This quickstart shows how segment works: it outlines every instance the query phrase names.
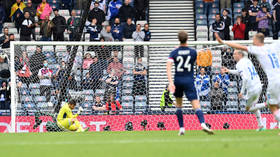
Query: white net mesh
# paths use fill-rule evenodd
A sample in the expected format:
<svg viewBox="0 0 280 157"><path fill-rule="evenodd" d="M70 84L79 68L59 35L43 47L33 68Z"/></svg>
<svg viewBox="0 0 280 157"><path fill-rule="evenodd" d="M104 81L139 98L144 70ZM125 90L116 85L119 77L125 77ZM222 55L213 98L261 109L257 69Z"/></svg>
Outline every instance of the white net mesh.
<svg viewBox="0 0 280 157"><path fill-rule="evenodd" d="M56 120L56 114L63 105L71 99L76 99L78 103L73 110L74 114L78 112L80 105L85 110L79 114L78 119L83 128L89 127L89 131L96 131L111 130L115 131L132 130L158 130L162 129L177 130L178 126L174 112L176 107L172 103L174 98L171 94L165 91L167 83L166 70L166 61L170 52L176 47L177 43L120 43L103 43L105 45L89 43L77 43L78 48L76 53L67 46L62 44L46 45L37 43L33 45L18 42L14 46L15 60L14 64L16 75L15 90L15 98L11 101L15 111L14 127L16 132L28 132L65 131L65 127L58 126ZM240 77L233 75L227 75L220 80L221 66L234 69L236 64L232 57L232 50L227 47L217 46L215 42L190 42L190 46L198 49L198 55L195 73L196 77L196 86L201 102L201 108L205 114L206 122L214 129L257 129L257 123L254 115L245 111L246 100L238 99L241 85ZM200 126L188 101L184 97L184 119L186 128L192 130L200 129ZM276 126L272 117L266 109L262 109L263 120L267 127ZM252 60L263 83L268 84L265 75L255 59ZM264 102L265 85L259 101ZM208 78L201 78L199 74L204 70ZM214 90L216 81L220 90ZM12 131L13 127L7 130ZM71 59L75 58L71 63Z"/></svg>

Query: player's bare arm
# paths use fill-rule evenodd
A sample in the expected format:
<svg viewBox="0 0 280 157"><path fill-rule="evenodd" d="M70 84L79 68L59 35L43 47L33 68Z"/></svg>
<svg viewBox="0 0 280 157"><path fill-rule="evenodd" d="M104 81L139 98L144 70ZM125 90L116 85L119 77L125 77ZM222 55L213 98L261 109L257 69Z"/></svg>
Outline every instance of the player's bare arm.
<svg viewBox="0 0 280 157"><path fill-rule="evenodd" d="M248 52L248 48L247 47L240 44L229 42L228 41L226 42L222 40L218 34L219 33L215 33L216 40L221 44L226 45L233 48L241 50Z"/></svg>
<svg viewBox="0 0 280 157"><path fill-rule="evenodd" d="M175 91L175 87L174 83L172 79L172 72L171 74L172 64L173 64L171 61L167 61L167 63L166 67L168 80L169 84L168 89L169 87L170 92L174 93Z"/></svg>

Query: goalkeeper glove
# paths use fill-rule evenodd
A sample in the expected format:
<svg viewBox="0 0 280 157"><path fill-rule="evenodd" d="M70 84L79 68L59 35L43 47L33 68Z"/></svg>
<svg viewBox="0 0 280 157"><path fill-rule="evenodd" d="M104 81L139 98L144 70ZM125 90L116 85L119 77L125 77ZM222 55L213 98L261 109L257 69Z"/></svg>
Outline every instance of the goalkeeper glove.
<svg viewBox="0 0 280 157"><path fill-rule="evenodd" d="M77 114L79 114L85 110L80 106L78 111Z"/></svg>

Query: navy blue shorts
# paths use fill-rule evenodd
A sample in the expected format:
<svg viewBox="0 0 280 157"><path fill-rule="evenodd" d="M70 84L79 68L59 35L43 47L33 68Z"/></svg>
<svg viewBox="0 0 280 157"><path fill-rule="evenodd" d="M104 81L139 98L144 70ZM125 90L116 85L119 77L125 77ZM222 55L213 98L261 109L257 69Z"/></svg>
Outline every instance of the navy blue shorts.
<svg viewBox="0 0 280 157"><path fill-rule="evenodd" d="M177 98L182 98L184 93L185 93L186 96L189 101L196 100L198 100L197 91L196 89L193 81L189 81L175 80L174 83L175 87L176 87L174 95Z"/></svg>

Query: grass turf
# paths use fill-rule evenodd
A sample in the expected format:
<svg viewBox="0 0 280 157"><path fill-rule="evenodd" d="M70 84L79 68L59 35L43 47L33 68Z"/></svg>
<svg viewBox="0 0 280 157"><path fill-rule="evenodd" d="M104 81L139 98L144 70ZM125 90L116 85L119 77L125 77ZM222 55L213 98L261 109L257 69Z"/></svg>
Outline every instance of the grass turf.
<svg viewBox="0 0 280 157"><path fill-rule="evenodd" d="M56 156L63 157L82 157L87 156L104 157L153 157L158 156L163 157L167 156L174 157L179 156L206 157L248 157L252 156L257 157L274 157L279 155L280 141L280 137L277 130L269 130L262 132L257 132L253 130L230 130L225 131L216 131L214 136L210 136L201 131L187 131L185 136L177 136L177 131L168 131L116 132L98 132L76 133L33 133L11 134L0 134L0 156L3 157L36 157L52 157Z"/></svg>

